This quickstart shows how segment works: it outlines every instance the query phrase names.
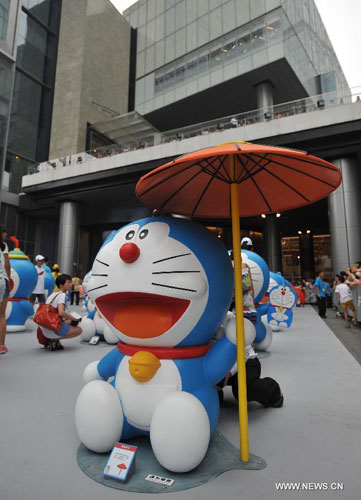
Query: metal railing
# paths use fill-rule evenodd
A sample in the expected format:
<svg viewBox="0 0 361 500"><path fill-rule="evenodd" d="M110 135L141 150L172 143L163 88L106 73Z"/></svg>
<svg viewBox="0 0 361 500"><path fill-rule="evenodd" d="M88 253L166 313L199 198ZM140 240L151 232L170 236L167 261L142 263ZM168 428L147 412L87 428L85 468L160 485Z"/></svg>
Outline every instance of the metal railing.
<svg viewBox="0 0 361 500"><path fill-rule="evenodd" d="M240 128L264 122L268 122L314 111L319 111L355 102L361 102L361 87L355 87L346 90L317 95L247 112L232 115L160 133L155 134L143 139L139 142L126 141L122 144L111 144L103 147L95 148L85 152L66 156L53 160L32 165L28 167L28 174L33 174L42 171L65 167L71 165L78 165L90 160L109 157L153 146L182 140L198 136L211 134L234 128Z"/></svg>

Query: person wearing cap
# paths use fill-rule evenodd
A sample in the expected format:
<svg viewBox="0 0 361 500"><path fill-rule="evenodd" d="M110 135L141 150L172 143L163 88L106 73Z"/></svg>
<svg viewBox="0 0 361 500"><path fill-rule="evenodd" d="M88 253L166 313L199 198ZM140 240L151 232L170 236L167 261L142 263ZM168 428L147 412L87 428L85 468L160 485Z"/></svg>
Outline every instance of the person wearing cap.
<svg viewBox="0 0 361 500"><path fill-rule="evenodd" d="M9 284L11 271L7 245L5 241L7 235L7 231L5 227L1 225L0 228L0 354L5 354L8 350L5 345L6 327L6 308L10 290Z"/></svg>
<svg viewBox="0 0 361 500"><path fill-rule="evenodd" d="M249 250L252 251L253 247L253 243L251 239L248 237L243 237L241 241L241 249Z"/></svg>
<svg viewBox="0 0 361 500"><path fill-rule="evenodd" d="M42 266L44 263L45 257L39 253L35 258L35 265L38 275L38 280L36 286L33 291L29 298L29 302L34 305L37 298L40 305L45 303L45 270Z"/></svg>

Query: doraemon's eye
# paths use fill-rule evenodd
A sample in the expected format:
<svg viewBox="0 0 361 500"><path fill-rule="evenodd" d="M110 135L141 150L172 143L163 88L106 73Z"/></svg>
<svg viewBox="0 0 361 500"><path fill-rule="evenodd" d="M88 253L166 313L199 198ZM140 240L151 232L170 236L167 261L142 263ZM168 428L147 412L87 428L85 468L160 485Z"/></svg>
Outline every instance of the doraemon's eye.
<svg viewBox="0 0 361 500"><path fill-rule="evenodd" d="M139 238L143 240L145 238L146 238L149 232L149 230L148 229L144 229L140 232L139 237Z"/></svg>
<svg viewBox="0 0 361 500"><path fill-rule="evenodd" d="M125 237L126 240L130 240L134 237L135 233L135 232L136 231L132 230L128 232Z"/></svg>

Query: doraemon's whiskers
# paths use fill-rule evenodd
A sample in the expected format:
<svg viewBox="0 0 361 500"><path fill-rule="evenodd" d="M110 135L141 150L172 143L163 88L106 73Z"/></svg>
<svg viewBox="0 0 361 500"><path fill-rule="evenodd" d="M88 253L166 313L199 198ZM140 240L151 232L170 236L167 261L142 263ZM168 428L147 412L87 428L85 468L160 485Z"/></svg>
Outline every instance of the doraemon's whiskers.
<svg viewBox="0 0 361 500"><path fill-rule="evenodd" d="M152 272L152 274L165 274L182 273L200 273L200 271L198 270L186 271L188 270L177 270L175 271L164 271Z"/></svg>
<svg viewBox="0 0 361 500"><path fill-rule="evenodd" d="M96 258L95 260L100 263L108 267L109 267L109 264L106 263L101 261L100 260Z"/></svg>
<svg viewBox="0 0 361 500"><path fill-rule="evenodd" d="M93 274L92 272L92 276L103 277L108 277L108 274Z"/></svg>
<svg viewBox="0 0 361 500"><path fill-rule="evenodd" d="M191 255L191 253L185 253L187 254L182 254L173 256L158 260L153 262L153 264L155 264L165 261L181 257Z"/></svg>
<svg viewBox="0 0 361 500"><path fill-rule="evenodd" d="M108 286L107 284L103 285L100 286L96 287L95 287L89 290L87 290L87 292L88 294L93 291L97 289L102 288Z"/></svg>
<svg viewBox="0 0 361 500"><path fill-rule="evenodd" d="M156 286L165 287L167 288L180 290L187 291L195 293L197 292L197 290L189 289L181 287L172 286L163 284L155 283L153 281L152 285Z"/></svg>

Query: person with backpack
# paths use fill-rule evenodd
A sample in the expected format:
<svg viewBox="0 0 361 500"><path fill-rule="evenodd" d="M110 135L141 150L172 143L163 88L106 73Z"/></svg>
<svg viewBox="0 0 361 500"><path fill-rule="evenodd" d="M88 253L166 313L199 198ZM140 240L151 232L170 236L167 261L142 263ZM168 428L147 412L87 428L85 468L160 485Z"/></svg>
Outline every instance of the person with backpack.
<svg viewBox="0 0 361 500"><path fill-rule="evenodd" d="M59 291L57 292L53 292L48 298L46 302L47 305L55 309L57 314L61 320L61 325L59 330L52 330L43 326L39 326L37 330L37 336L38 342L51 350L62 350L63 347L59 340L62 339L69 339L81 335L83 329L78 325L82 318L77 318L68 313L66 309L66 294L72 289L72 277L66 274L60 274L56 280L56 285ZM37 313L34 317L34 321L38 324Z"/></svg>

